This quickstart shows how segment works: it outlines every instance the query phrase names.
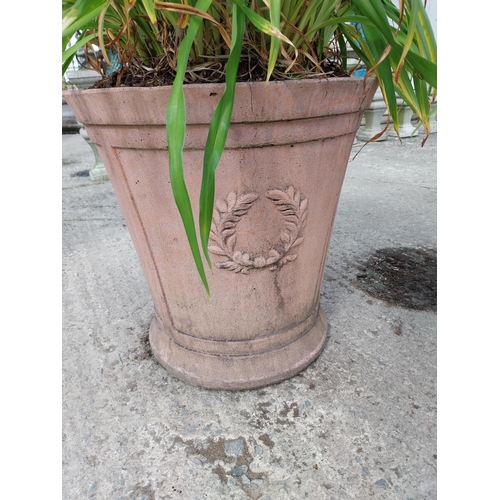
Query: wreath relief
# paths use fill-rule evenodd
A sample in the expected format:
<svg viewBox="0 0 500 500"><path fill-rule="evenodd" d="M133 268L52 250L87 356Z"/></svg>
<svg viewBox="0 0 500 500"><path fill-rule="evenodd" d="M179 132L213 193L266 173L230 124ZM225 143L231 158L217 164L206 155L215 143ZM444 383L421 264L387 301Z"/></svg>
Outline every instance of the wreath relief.
<svg viewBox="0 0 500 500"><path fill-rule="evenodd" d="M305 225L307 213L307 198L301 198L300 192L295 190L293 186L289 186L286 190L275 189L267 192L266 197L271 200L282 215L284 220L284 228L280 234L280 244L270 250L267 256L260 256L252 257L247 253L235 250L237 237L236 230L237 223L248 213L254 202L260 197L255 191L237 196L236 192L230 192L225 200L217 200L214 210L210 236L209 251L214 254L229 258L215 263L216 267L248 275L251 269L258 269L267 268L271 271L278 270L285 264L296 259L298 254L288 252L293 248L299 245L304 239L301 233Z"/></svg>

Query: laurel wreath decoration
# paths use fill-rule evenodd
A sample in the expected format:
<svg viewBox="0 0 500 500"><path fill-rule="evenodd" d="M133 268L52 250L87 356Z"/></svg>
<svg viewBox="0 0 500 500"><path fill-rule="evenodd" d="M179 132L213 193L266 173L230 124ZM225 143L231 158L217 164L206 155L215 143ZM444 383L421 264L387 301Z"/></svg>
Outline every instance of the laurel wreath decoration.
<svg viewBox="0 0 500 500"><path fill-rule="evenodd" d="M284 229L280 232L279 243L275 248L270 249L267 256L260 256L252 257L247 253L235 250L237 237L236 232L236 227L238 223L248 212L260 195L254 192L243 194L239 196L234 192L230 192L225 200L218 199L215 205L211 229L209 251L214 254L227 257L229 260L215 262L216 267L243 274L249 274L249 270L267 268L271 271L277 270L287 263L296 259L298 254L288 252L293 248L299 245L303 240L302 231L305 226L307 214L307 198L302 198L300 192L295 190L293 186L289 186L286 190L275 189L267 192L266 197L272 201L284 218Z"/></svg>

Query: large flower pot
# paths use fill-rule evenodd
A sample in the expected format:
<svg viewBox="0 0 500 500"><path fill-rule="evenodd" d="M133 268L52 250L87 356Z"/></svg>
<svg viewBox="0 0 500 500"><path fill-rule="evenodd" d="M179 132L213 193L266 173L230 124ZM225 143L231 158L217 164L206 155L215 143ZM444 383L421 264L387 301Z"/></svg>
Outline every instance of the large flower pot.
<svg viewBox="0 0 500 500"><path fill-rule="evenodd" d="M319 355L326 341L327 321L319 302L321 286L333 222L352 145L364 111L370 105L377 85L374 79L343 78L263 83L239 83L226 148L216 172L216 200L210 245L214 273L207 272L212 296L207 295L194 264L170 188L165 120L165 113L171 87L68 90L65 97L101 153L140 260L154 303L155 314L150 330L150 343L156 359L174 375L190 383L210 388L237 389L255 388L283 380L301 371ZM186 181L196 215L205 143L212 114L224 86L205 85L186 85L187 125L184 159Z"/></svg>

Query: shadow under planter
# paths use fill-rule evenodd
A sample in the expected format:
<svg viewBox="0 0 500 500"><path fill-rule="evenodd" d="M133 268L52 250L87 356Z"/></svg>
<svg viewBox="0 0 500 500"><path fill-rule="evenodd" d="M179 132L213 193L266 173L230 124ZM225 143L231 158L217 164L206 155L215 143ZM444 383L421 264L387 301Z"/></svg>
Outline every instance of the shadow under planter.
<svg viewBox="0 0 500 500"><path fill-rule="evenodd" d="M212 296L207 295L196 270L170 187L167 144L165 133L165 111L172 87L102 89L66 92L65 97L97 147L105 164L143 268L155 307L155 317L150 329L150 343L156 359L174 375L188 382L208 388L239 389L256 388L283 380L301 371L319 355L325 343L328 324L319 302L321 286L333 222L352 145L364 111L370 104L377 86L375 79L340 78L266 83L238 83L232 119L225 150L217 170L216 197L210 244L214 272L208 276ZM187 128L184 155L186 184L197 214L204 148L213 111L224 90L224 84L206 85L186 85Z"/></svg>

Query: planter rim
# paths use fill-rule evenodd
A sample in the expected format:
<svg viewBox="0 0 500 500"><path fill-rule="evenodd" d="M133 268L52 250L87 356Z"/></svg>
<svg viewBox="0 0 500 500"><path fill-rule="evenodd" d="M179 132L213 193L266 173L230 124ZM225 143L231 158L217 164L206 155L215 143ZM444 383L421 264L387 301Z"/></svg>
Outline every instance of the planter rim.
<svg viewBox="0 0 500 500"><path fill-rule="evenodd" d="M261 81L237 82L236 88L252 87L257 88L261 87L268 88L269 86L312 85L317 85L318 83L333 82L359 82L366 81L368 83L377 79L374 77L319 77L308 77L295 79L274 81L267 82ZM147 86L143 87L135 86L112 87L92 89L68 89L63 91L63 95L78 93L91 93L95 94L112 92L116 93L156 91L160 92L165 89L171 89L173 85L166 85L164 86ZM189 83L183 85L185 89L203 89L212 86L216 88L225 88L225 83Z"/></svg>
<svg viewBox="0 0 500 500"><path fill-rule="evenodd" d="M377 85L376 78L347 77L337 78L305 79L267 82L240 82L236 84L235 100L230 123L273 122L355 113L368 107ZM173 86L160 87L127 87L65 91L63 95L70 105L79 102L77 117L79 121L85 125L104 125L137 126L143 124L165 126L165 113ZM225 88L225 83L184 84L184 90L186 101L186 125L211 123L214 110ZM102 113L103 108L111 109L106 116Z"/></svg>

